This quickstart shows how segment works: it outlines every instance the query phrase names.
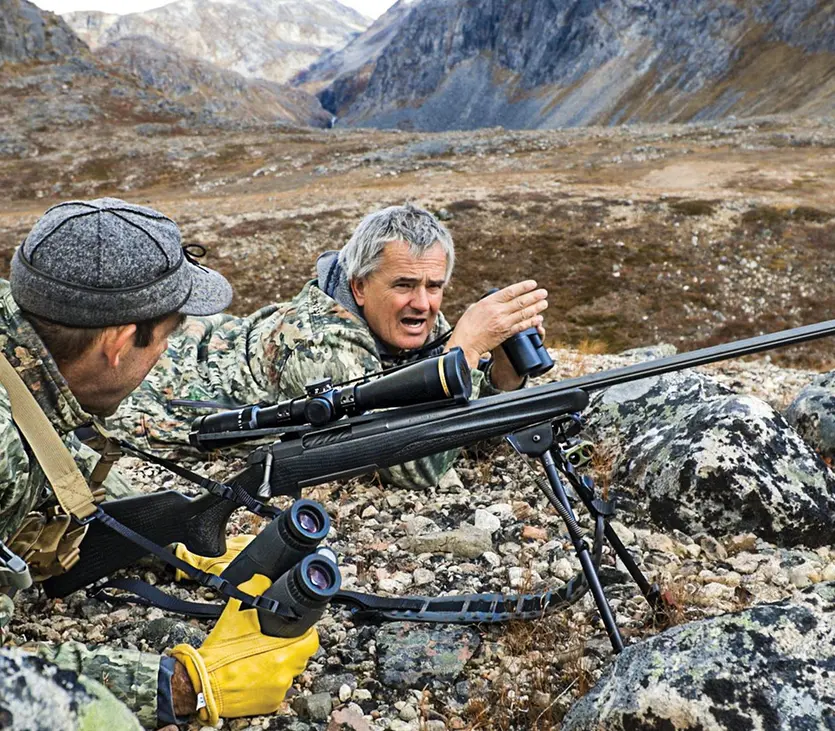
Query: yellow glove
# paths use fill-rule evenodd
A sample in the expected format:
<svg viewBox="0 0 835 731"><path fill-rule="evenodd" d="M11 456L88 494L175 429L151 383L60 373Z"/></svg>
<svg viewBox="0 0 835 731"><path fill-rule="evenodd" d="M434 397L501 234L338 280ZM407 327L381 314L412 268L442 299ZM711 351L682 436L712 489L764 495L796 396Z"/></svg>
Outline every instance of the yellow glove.
<svg viewBox="0 0 835 731"><path fill-rule="evenodd" d="M184 544L179 543L175 544L175 555L192 566L214 575L220 575L223 571L232 561L255 537L254 535L242 534L227 539L227 550L222 556L213 558L201 556L188 550ZM176 569L175 574L175 581L183 581L189 578L183 571Z"/></svg>
<svg viewBox="0 0 835 731"><path fill-rule="evenodd" d="M184 643L175 647L169 653L186 668L196 693L202 695L205 707L199 709L199 718L205 723L215 725L221 717L228 718L272 714L279 708L294 677L303 671L309 659L319 648L318 634L313 627L300 637L287 639L267 636L261 633L256 608L239 611L240 600L230 599L215 627L198 650ZM272 583L264 575L257 575L240 585L241 590L253 595L261 595Z"/></svg>

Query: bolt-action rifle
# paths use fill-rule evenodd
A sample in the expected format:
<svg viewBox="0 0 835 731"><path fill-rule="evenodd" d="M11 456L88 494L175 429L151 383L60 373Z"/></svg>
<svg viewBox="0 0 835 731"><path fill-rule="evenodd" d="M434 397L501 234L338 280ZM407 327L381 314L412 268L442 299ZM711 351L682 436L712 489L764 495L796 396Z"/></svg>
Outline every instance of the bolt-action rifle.
<svg viewBox="0 0 835 731"><path fill-rule="evenodd" d="M657 587L650 586L607 522L614 507L596 498L590 478L579 476L567 454L578 423L575 416L587 406L590 392L633 381L824 337L835 333L835 319L499 395L468 401L469 373L462 355L455 350L372 380L340 388L316 383L305 396L272 406L251 406L198 419L191 438L198 448L213 449L257 438L279 437L274 443L256 448L248 458L248 467L227 485L198 477L206 493L193 499L173 490L104 503L102 512L160 546L180 541L197 554L217 557L225 552L226 522L233 511L242 505L262 514L272 510L258 499L281 495L299 497L302 488L375 471L505 435L518 452L539 459L546 475L536 481L565 522L584 571L559 590L535 595L506 596L491 594L431 598L419 597L385 598L342 590L332 600L352 607L358 614L380 618L434 621L495 621L539 616L575 600L590 587L616 651L623 646L596 573L606 538L652 604L660 601ZM64 596L133 563L148 550L112 530L104 521L93 521L81 547L81 561L71 570L44 583L50 596ZM595 518L593 550L589 552L562 482L566 479Z"/></svg>

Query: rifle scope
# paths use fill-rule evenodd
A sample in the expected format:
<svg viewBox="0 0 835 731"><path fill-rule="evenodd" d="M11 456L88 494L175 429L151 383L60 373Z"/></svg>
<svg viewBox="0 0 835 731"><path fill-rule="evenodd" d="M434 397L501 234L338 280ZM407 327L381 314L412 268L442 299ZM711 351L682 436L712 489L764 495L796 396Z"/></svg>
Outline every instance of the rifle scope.
<svg viewBox="0 0 835 731"><path fill-rule="evenodd" d="M242 441L258 430L279 430L283 427L305 425L322 426L344 416L354 416L369 410L394 408L435 401L450 400L458 404L467 403L472 393L471 372L461 348L453 348L449 352L419 361L374 379L338 388L333 386L330 379L306 385L306 395L266 407L254 405L201 417L193 422L190 437L190 443L198 449L209 450Z"/></svg>
<svg viewBox="0 0 835 731"><path fill-rule="evenodd" d="M272 520L269 524L222 572L221 577L237 586L257 574L262 574L274 581L314 551L319 543L330 531L330 519L324 508L317 502L306 499L295 500L291 507Z"/></svg>
<svg viewBox="0 0 835 731"><path fill-rule="evenodd" d="M281 606L292 610L298 619L292 620L259 609L258 614L261 631L269 636L290 638L300 636L316 623L322 616L329 602L338 591L341 585L341 576L337 565L324 555L312 554L307 556L285 573L265 592L264 596L278 601Z"/></svg>

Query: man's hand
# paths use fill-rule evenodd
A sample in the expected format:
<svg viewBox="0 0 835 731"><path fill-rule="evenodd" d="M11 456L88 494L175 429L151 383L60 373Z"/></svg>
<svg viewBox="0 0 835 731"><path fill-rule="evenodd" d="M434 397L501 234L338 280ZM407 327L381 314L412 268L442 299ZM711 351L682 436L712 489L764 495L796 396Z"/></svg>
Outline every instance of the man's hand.
<svg viewBox="0 0 835 731"><path fill-rule="evenodd" d="M315 628L311 628L300 637L287 639L265 635L261 632L257 609L240 610L240 601L231 598L213 630L198 650L184 643L175 647L169 653L185 667L198 701L200 720L214 726L220 718L233 718L273 713L278 709L295 676L303 671L309 658L317 651L319 644ZM262 594L272 583L266 576L256 575L252 579L240 585L240 589L254 595Z"/></svg>
<svg viewBox="0 0 835 731"><path fill-rule="evenodd" d="M544 335L542 313L548 306L546 289L538 288L535 280L527 280L509 286L478 301L469 307L460 318L447 345L447 349L461 347L471 368L476 368L482 353L492 352L494 357L493 382L498 388L508 390L516 387L523 381L515 372L499 346L510 337L531 327L537 327Z"/></svg>

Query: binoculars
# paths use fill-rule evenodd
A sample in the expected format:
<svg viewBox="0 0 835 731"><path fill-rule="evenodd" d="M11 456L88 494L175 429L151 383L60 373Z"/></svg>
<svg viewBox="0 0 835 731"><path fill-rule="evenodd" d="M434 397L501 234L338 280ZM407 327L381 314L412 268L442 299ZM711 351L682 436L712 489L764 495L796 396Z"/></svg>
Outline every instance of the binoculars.
<svg viewBox="0 0 835 731"><path fill-rule="evenodd" d="M554 366L554 362L548 353L536 328L529 328L505 340L502 347L517 374L521 377L529 376L534 377L544 374ZM497 287L486 292L485 297L499 291Z"/></svg>
<svg viewBox="0 0 835 731"><path fill-rule="evenodd" d="M266 575L274 583L263 595L274 600L296 618L292 619L258 609L259 623L263 633L271 636L289 638L301 636L321 618L330 600L340 590L341 578L334 553L328 549L316 549L330 530L330 519L323 507L315 501L303 499L296 501L271 522L229 565L221 574L221 578L237 586L257 574Z"/></svg>

